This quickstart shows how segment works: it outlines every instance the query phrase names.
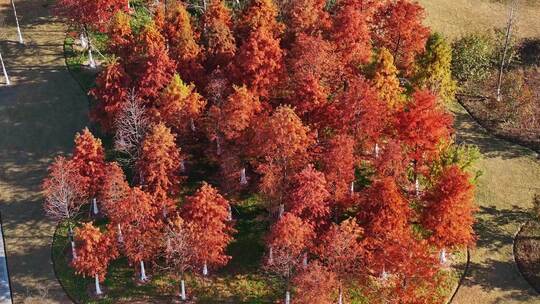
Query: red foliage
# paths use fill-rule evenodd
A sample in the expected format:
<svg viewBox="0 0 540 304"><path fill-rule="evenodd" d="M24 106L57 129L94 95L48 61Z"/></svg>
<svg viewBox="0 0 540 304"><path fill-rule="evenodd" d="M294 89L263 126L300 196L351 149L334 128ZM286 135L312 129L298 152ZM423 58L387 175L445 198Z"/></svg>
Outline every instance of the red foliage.
<svg viewBox="0 0 540 304"><path fill-rule="evenodd" d="M193 248L196 253L196 260L198 265L201 266L206 263L208 267L219 267L227 264L231 257L225 254L225 250L228 245L233 239L231 235L235 232L229 221L229 202L219 194L217 190L204 182L194 195L187 197L183 209L185 221L192 226L195 237Z"/></svg>
<svg viewBox="0 0 540 304"><path fill-rule="evenodd" d="M125 175L121 167L116 162L107 164L105 170L107 173L104 179L102 188L100 191L100 201L105 212L111 221L117 223L124 221L121 217L123 213L123 210L118 210L125 207L120 205L120 202L124 200L129 195L130 189L129 184L127 183Z"/></svg>
<svg viewBox="0 0 540 304"><path fill-rule="evenodd" d="M438 155L438 144L443 140L447 140L451 134L453 120L451 115L439 107L436 100L436 96L426 91L419 91L413 94L413 100L409 103L407 108L399 113L397 119L398 121L396 126L398 137L407 147L406 152L416 163L418 168L427 160L431 159Z"/></svg>
<svg viewBox="0 0 540 304"><path fill-rule="evenodd" d="M327 184L324 174L313 168L314 167L310 165L294 176L292 190L289 196L286 206L287 211L301 218L307 223L315 227L322 227L326 222L330 214L329 205L330 194L327 189Z"/></svg>
<svg viewBox="0 0 540 304"><path fill-rule="evenodd" d="M78 168L80 174L84 181L83 186L89 197L92 198L96 197L102 185L105 174L105 156L103 147L100 139L95 138L89 130L86 127L81 133L77 133L75 139L75 146L72 159L74 166Z"/></svg>
<svg viewBox="0 0 540 304"><path fill-rule="evenodd" d="M241 42L242 41L246 40L251 32L256 32L263 29L269 33L273 37L278 37L283 32L284 26L277 21L278 14L278 10L273 0L255 0L251 1L250 5L237 20L236 29L235 31Z"/></svg>
<svg viewBox="0 0 540 304"><path fill-rule="evenodd" d="M202 18L202 29L203 27L202 39L205 46L206 64L207 70L211 71L218 67L225 68L233 58L236 52L236 42L232 30L231 13L225 4L223 0L211 0Z"/></svg>
<svg viewBox="0 0 540 304"><path fill-rule="evenodd" d="M109 21L116 12L127 9L128 4L128 0L95 0L91 1L81 0L59 0L56 4L55 9L57 14L68 19L69 22L80 26L89 26L100 29L103 29L104 25Z"/></svg>
<svg viewBox="0 0 540 304"><path fill-rule="evenodd" d="M317 262L315 262L310 264L307 270L301 272L293 278L293 283L296 288L294 303L303 304L331 304L335 303L333 292L338 284L337 282L336 275L326 267Z"/></svg>
<svg viewBox="0 0 540 304"><path fill-rule="evenodd" d="M372 10L366 7L365 1L359 0L345 0L339 2L338 10L334 21L334 25L332 33L332 39L334 43L339 49L339 57L342 62L350 67L353 71L357 71L358 65L367 63L371 58L372 49L369 24L372 16Z"/></svg>
<svg viewBox="0 0 540 304"><path fill-rule="evenodd" d="M129 88L131 81L130 77L118 60L114 60L97 76L96 83L96 87L90 90L89 94L96 100L96 104L91 108L90 115L91 120L99 123L101 128L108 133L113 133L115 121L122 109L124 101L128 98L129 92Z"/></svg>
<svg viewBox="0 0 540 304"><path fill-rule="evenodd" d="M316 34L327 30L330 26L331 21L329 14L325 11L326 1L324 0L298 0L286 3L288 4L284 9L286 23L288 31L295 35L302 33L309 34Z"/></svg>
<svg viewBox="0 0 540 304"><path fill-rule="evenodd" d="M424 10L418 3L407 0L397 0L395 1L388 1L375 13L375 28L373 32L373 36L376 46L388 49L394 57L397 67L404 71L405 75L410 75L414 70L414 64L416 56L424 52L427 39L430 33L428 28L422 25L424 17Z"/></svg>
<svg viewBox="0 0 540 304"><path fill-rule="evenodd" d="M114 54L120 58L128 58L130 54L129 51L131 44L134 39L130 23L131 18L129 15L119 12L112 19L107 32L109 37L108 44L108 51Z"/></svg>
<svg viewBox="0 0 540 304"><path fill-rule="evenodd" d="M274 86L277 85L284 70L284 63L283 61L284 53L280 46L280 41L274 37L270 31L265 27L260 27L252 31L240 47L237 53L232 66L232 72L237 84L241 84L245 85L256 94L263 97L269 97Z"/></svg>
<svg viewBox="0 0 540 304"><path fill-rule="evenodd" d="M118 257L118 250L116 246L116 239L114 238L114 234L108 233L110 232L102 233L98 228L93 226L92 223L85 223L79 228L75 228L75 242L77 245L77 258L73 260L71 264L77 274L79 274L85 277L93 277L97 275L101 283L105 278L110 261Z"/></svg>
<svg viewBox="0 0 540 304"><path fill-rule="evenodd" d="M355 164L354 149L355 143L353 138L347 135L338 135L331 139L323 153L321 161L323 165L323 171L325 174L329 190L334 201L340 203L344 202L350 195L350 186L355 178Z"/></svg>
<svg viewBox="0 0 540 304"><path fill-rule="evenodd" d="M144 140L141 147L141 156L137 163L137 167L140 178L140 182L144 189L151 193L155 198L158 209L166 214L169 209L173 207L171 201L167 198L171 197L179 192L180 183L182 179L180 175L180 150L175 143L175 136L164 124L160 123L152 128Z"/></svg>
<svg viewBox="0 0 540 304"><path fill-rule="evenodd" d="M475 240L473 227L475 206L473 201L474 197L474 187L469 181L470 175L464 172L456 166L451 166L444 169L434 187L427 192L425 198L427 205L423 212L422 221L422 225L431 232L430 241L440 248L451 248L459 246L473 245Z"/></svg>

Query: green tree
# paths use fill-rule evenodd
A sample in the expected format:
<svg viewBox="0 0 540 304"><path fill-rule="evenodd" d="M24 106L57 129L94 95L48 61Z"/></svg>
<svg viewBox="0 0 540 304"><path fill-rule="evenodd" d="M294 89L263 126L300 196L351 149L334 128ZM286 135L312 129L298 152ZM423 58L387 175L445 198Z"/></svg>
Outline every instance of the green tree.
<svg viewBox="0 0 540 304"><path fill-rule="evenodd" d="M469 81L474 82L483 80L487 78L490 72L491 63L491 59L493 51L493 47L488 36L480 34L476 34L472 33L462 37L454 42L452 45L452 65L451 67L453 76L460 82L463 83Z"/></svg>
<svg viewBox="0 0 540 304"><path fill-rule="evenodd" d="M416 75L416 82L419 87L423 89L428 89L434 93L438 94L439 98L445 102L450 102L454 99L456 90L456 83L452 76L451 68L452 58L452 49L441 34L435 33L431 35L426 44L426 52L419 58L417 74Z"/></svg>

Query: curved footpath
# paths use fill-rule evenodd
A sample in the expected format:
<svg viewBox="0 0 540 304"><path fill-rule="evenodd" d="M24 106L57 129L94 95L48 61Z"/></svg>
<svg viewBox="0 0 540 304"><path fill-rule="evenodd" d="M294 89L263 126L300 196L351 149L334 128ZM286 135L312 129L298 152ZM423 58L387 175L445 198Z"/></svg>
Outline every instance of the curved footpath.
<svg viewBox="0 0 540 304"><path fill-rule="evenodd" d="M10 0L0 0L0 48L13 84L8 87L4 86L3 77L0 77L0 210L4 226L7 258L14 298L14 303L71 303L66 297L54 275L51 259L51 246L54 226L43 214L40 186L48 165L56 155L71 151L74 134L86 124L87 99L66 68L63 53L63 44L66 27L52 19L47 4L53 2L45 0L17 0L16 4L26 46L21 46L16 43L17 37Z"/></svg>
<svg viewBox="0 0 540 304"><path fill-rule="evenodd" d="M507 304L518 303L540 303L540 296L528 284L522 277L518 270L513 257L513 239L521 224L530 218L528 212L532 206L532 200L535 193L540 193L540 162L536 153L528 149L494 137L478 124L463 108L459 107L455 112L456 118L455 126L457 133L457 141L477 145L483 154L483 159L478 162L477 167L484 172L477 183L476 200L479 208L475 230L478 235L477 247L471 250L471 261L469 270L452 303L456 304L487 303Z"/></svg>

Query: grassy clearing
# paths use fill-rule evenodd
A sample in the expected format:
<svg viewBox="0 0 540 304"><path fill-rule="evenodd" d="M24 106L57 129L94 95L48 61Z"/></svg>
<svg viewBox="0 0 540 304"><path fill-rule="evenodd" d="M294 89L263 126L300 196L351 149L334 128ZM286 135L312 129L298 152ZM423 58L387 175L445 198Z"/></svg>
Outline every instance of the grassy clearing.
<svg viewBox="0 0 540 304"><path fill-rule="evenodd" d="M474 32L482 32L497 27L505 27L507 20L509 11L508 6L504 1L482 0L454 0L450 1L446 0L417 0L426 10L426 23L434 30L442 33L451 39L453 39L467 33ZM540 5L538 1L532 1L520 0L517 14L517 35L521 38L527 38L540 37Z"/></svg>

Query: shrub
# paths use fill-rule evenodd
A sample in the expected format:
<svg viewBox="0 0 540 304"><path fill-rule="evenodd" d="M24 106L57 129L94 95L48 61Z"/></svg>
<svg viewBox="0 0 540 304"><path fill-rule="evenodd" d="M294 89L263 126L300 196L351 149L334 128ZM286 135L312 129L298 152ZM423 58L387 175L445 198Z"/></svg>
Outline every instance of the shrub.
<svg viewBox="0 0 540 304"><path fill-rule="evenodd" d="M452 45L453 50L452 53L453 58L452 63L452 71L454 78L461 82L472 81L480 81L488 77L491 64L492 52L493 48L488 36L480 34L469 34L455 41Z"/></svg>

